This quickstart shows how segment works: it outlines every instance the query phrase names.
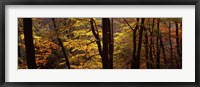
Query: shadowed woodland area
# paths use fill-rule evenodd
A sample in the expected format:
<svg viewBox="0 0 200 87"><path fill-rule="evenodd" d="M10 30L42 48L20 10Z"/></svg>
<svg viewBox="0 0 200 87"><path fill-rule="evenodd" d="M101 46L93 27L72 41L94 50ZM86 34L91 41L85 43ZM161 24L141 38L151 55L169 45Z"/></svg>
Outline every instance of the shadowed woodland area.
<svg viewBox="0 0 200 87"><path fill-rule="evenodd" d="M182 18L18 18L18 69L182 69Z"/></svg>

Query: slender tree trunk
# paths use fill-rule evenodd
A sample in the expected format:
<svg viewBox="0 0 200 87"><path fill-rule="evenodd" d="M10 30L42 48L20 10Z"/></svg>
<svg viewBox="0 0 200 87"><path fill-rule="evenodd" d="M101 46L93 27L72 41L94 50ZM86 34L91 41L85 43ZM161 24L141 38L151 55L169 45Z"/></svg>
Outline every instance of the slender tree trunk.
<svg viewBox="0 0 200 87"><path fill-rule="evenodd" d="M179 42L180 40L180 42L179 46L181 58L182 60L182 38L180 38ZM182 29L182 22L180 25L180 29ZM182 63L182 62L181 61L181 63Z"/></svg>
<svg viewBox="0 0 200 87"><path fill-rule="evenodd" d="M143 31L145 27L144 24L145 18L142 18L141 20L141 24L139 34L139 40L138 45L137 56L136 54L137 58L136 56L134 63L135 61L134 66L135 69L140 69L140 56L142 44Z"/></svg>
<svg viewBox="0 0 200 87"><path fill-rule="evenodd" d="M133 32L132 41L133 39L132 43L133 41L133 47L132 56L131 65L131 69L134 69L134 65L136 62L134 61L137 61L136 52L137 46L136 35L137 31L139 28L139 18L137 18L136 21L136 26L134 30L129 23L128 24L128 20L127 22L125 18L124 20Z"/></svg>
<svg viewBox="0 0 200 87"><path fill-rule="evenodd" d="M156 63L157 61L156 65L159 70L160 66L160 48L159 44L160 32L159 25L160 27L160 19L157 19L157 30L158 28L157 35L157 41L156 42L157 50Z"/></svg>
<svg viewBox="0 0 200 87"><path fill-rule="evenodd" d="M149 64L149 69L153 68L152 67L152 61L150 57L150 53L151 55L150 50L151 46L150 48L151 44L150 39L151 39L151 24L150 19L148 19L148 23L147 34L148 36L149 37L150 37L149 39L148 37L148 44L147 43L148 53L148 63L146 63L146 65ZM148 34L148 30L149 32L149 36ZM147 68L148 68L148 67L147 66Z"/></svg>
<svg viewBox="0 0 200 87"><path fill-rule="evenodd" d="M153 61L153 50L152 52L153 48L152 49L153 45L153 37L154 25L154 18L151 20L153 20L152 25L152 29L150 35L151 35L150 42L150 52L149 57L150 55L150 60L152 63L151 64L151 68L153 68L153 63L152 65Z"/></svg>
<svg viewBox="0 0 200 87"><path fill-rule="evenodd" d="M66 52L65 49L61 40L58 36L57 34L57 37L59 44L62 49L63 54L65 58L66 66L67 64L68 69L71 69L69 60L67 54L66 56ZM52 18L53 23L56 33L58 33L56 28L57 28L55 21L55 20L56 19Z"/></svg>
<svg viewBox="0 0 200 87"><path fill-rule="evenodd" d="M176 45L177 51L179 58L179 60L182 56L179 45L180 45L179 40L179 31L178 22L175 22L176 30ZM179 63L178 65L178 60L177 62L177 67L180 68Z"/></svg>
<svg viewBox="0 0 200 87"><path fill-rule="evenodd" d="M170 66L172 69L173 65L173 51L172 47L171 34L171 23L169 19L169 38L170 50L170 54L171 62Z"/></svg>
<svg viewBox="0 0 200 87"><path fill-rule="evenodd" d="M66 60L65 61L68 67L69 70L71 68L70 65L68 57L67 57L65 49L62 42L60 38L58 38L59 44L60 45L63 52L63 54Z"/></svg>
<svg viewBox="0 0 200 87"><path fill-rule="evenodd" d="M162 37L160 37L160 45L162 49L163 55L163 59L165 64L167 64L167 61L165 49L162 39Z"/></svg>
<svg viewBox="0 0 200 87"><path fill-rule="evenodd" d="M179 59L181 57L181 53L179 45L180 45L179 42L179 33L178 22L175 22L176 30L176 44L177 52L179 56Z"/></svg>
<svg viewBox="0 0 200 87"><path fill-rule="evenodd" d="M20 46L18 44L18 57L21 57Z"/></svg>
<svg viewBox="0 0 200 87"><path fill-rule="evenodd" d="M35 58L35 51L33 42L32 27L32 19L30 18L23 18L23 23L24 27L23 25L24 33L25 44L26 50L26 56L28 69L36 69L37 68Z"/></svg>
<svg viewBox="0 0 200 87"><path fill-rule="evenodd" d="M182 68L182 38L180 38L180 45L179 43L180 54L181 56L179 62L180 60L180 67L178 68ZM180 29L182 29L182 22L180 25Z"/></svg>
<svg viewBox="0 0 200 87"><path fill-rule="evenodd" d="M164 46L162 39L162 35L160 35L160 45L162 49L163 58L164 62L164 64L167 64L166 54Z"/></svg>
<svg viewBox="0 0 200 87"><path fill-rule="evenodd" d="M137 31L139 28L139 18L137 18L136 21L136 26L133 32L133 47L132 60L131 67L133 70L135 62L137 58L136 57L136 49L137 49L136 36Z"/></svg>
<svg viewBox="0 0 200 87"><path fill-rule="evenodd" d="M145 51L146 55L145 53L146 57L146 63L147 69L150 69L149 56L148 52L149 54L148 46L148 35L147 28L143 28L145 29ZM148 20L149 20L149 19L148 18Z"/></svg>
<svg viewBox="0 0 200 87"><path fill-rule="evenodd" d="M113 57L114 47L114 43L113 30L113 17L111 20L111 27L110 31L109 35L110 33L110 38L109 49L110 53L109 51L110 55L109 53L110 57L110 68L113 68Z"/></svg>
<svg viewBox="0 0 200 87"><path fill-rule="evenodd" d="M91 18L90 21L91 29L94 36L96 40L96 42L98 49L100 55L102 60L102 67L105 67L104 63L105 65L105 61L103 57L103 52L101 44L100 39L98 32L98 29L95 29L94 24L95 22L93 18ZM96 31L95 32L95 30L96 30Z"/></svg>

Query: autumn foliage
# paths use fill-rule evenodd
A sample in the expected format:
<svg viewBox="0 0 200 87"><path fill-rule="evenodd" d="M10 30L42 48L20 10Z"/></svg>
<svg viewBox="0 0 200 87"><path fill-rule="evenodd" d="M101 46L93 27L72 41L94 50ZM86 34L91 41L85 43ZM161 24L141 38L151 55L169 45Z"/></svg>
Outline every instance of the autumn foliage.
<svg viewBox="0 0 200 87"><path fill-rule="evenodd" d="M182 69L182 18L18 18L18 69Z"/></svg>

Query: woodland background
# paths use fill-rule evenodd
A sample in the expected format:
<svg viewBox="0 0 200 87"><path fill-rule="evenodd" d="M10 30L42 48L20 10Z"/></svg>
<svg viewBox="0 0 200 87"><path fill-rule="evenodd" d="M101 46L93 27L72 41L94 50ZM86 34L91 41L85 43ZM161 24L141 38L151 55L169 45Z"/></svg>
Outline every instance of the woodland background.
<svg viewBox="0 0 200 87"><path fill-rule="evenodd" d="M181 69L182 67L182 18L18 18L18 69Z"/></svg>

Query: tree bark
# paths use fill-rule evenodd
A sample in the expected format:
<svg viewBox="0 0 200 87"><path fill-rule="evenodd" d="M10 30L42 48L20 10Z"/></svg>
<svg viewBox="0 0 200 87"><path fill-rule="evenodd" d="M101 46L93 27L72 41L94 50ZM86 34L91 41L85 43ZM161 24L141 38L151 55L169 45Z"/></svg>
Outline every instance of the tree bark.
<svg viewBox="0 0 200 87"><path fill-rule="evenodd" d="M169 37L170 49L170 57L171 59L170 64L171 62L170 66L172 69L173 65L173 51L172 47L171 34L171 23L169 19Z"/></svg>
<svg viewBox="0 0 200 87"><path fill-rule="evenodd" d="M21 57L20 46L18 44L18 57Z"/></svg>
<svg viewBox="0 0 200 87"><path fill-rule="evenodd" d="M152 49L153 45L153 37L154 25L154 17L152 20L152 26L150 36L151 36L150 41L150 52L149 57L150 55L150 60L152 63L149 65L151 65L151 68L155 68L153 67L153 63L152 65L153 61L153 50L152 52L153 48Z"/></svg>
<svg viewBox="0 0 200 87"><path fill-rule="evenodd" d="M143 31L145 27L144 24L145 18L142 18L141 20L141 24L139 34L139 40L138 44L137 55L136 54L137 58L136 56L134 63L135 61L134 66L135 69L140 69L140 56L142 44Z"/></svg>
<svg viewBox="0 0 200 87"><path fill-rule="evenodd" d="M61 40L58 36L57 34L57 38L60 46L62 50L63 54L65 58L66 66L67 64L68 69L71 69L69 60L67 54L66 56L66 52L65 49ZM58 33L56 28L57 28L55 21L54 17L53 19L52 17L53 24L56 32Z"/></svg>
<svg viewBox="0 0 200 87"><path fill-rule="evenodd" d="M109 35L110 37L109 49L110 53L109 51L110 55L109 53L110 57L110 67L112 70L113 66L113 59L114 45L114 41L113 32L113 28L114 24L113 26L114 22L113 24L113 18L111 18L111 27Z"/></svg>
<svg viewBox="0 0 200 87"><path fill-rule="evenodd" d="M148 41L148 35L147 28L143 28L145 29L145 51L146 55L145 53L146 57L146 63L147 69L150 69L149 56Z"/></svg>
<svg viewBox="0 0 200 87"><path fill-rule="evenodd" d="M136 19L136 24L135 29L132 28L130 24L125 20L127 19L124 19L124 20L133 32L132 41L133 39L132 43L133 41L133 47L132 56L131 65L131 69L134 69L134 64L135 62L133 61L136 61L136 51L137 47L136 38L136 33L139 28L139 18Z"/></svg>
<svg viewBox="0 0 200 87"><path fill-rule="evenodd" d="M179 22L175 21L176 31L176 44L177 52L180 60L182 56L179 45L180 45L179 40L179 30L178 23ZM180 68L178 61L177 62L177 67ZM177 61L177 58L176 59Z"/></svg>
<svg viewBox="0 0 200 87"><path fill-rule="evenodd" d="M158 19L157 22L157 30L158 28L157 33L157 39L156 43L157 49L156 62L157 62L156 65L159 70L160 66L160 48L159 44L160 32L159 25L160 27L160 19Z"/></svg>
<svg viewBox="0 0 200 87"><path fill-rule="evenodd" d="M109 48L110 44L109 46L110 40L109 41L110 36L109 33L110 35L110 28L111 30L110 26L110 22L109 18L102 18L102 22L103 32L103 68L106 69L110 69L111 68L110 64L110 60L109 56L110 58L109 53L110 53Z"/></svg>
<svg viewBox="0 0 200 87"><path fill-rule="evenodd" d="M133 48L132 59L131 68L134 69L135 68L134 63L135 65L135 61L137 61L136 54L137 44L136 39L136 35L137 31L139 28L139 18L137 18L136 21L136 26L133 32Z"/></svg>
<svg viewBox="0 0 200 87"><path fill-rule="evenodd" d="M94 19L92 17L90 20L91 29L94 36L96 40L95 42L96 42L98 49L100 55L102 60L102 67L104 67L104 65L103 65L105 60L103 58L103 52L100 39L98 32L97 34L98 30L99 29L95 29L94 24ZM96 31L95 32L95 30L96 30Z"/></svg>
<svg viewBox="0 0 200 87"><path fill-rule="evenodd" d="M36 69L37 68L35 58L35 51L33 42L32 27L32 19L30 18L23 18L23 23L24 27L23 25L24 33L25 44L26 50L26 56L28 69Z"/></svg>
<svg viewBox="0 0 200 87"><path fill-rule="evenodd" d="M162 35L160 35L160 45L162 49L163 59L165 64L167 64L166 54L164 45L162 39Z"/></svg>
<svg viewBox="0 0 200 87"><path fill-rule="evenodd" d="M176 30L176 44L177 52L179 56L180 59L181 57L181 53L179 45L180 45L179 42L179 31L178 22L175 22Z"/></svg>
<svg viewBox="0 0 200 87"><path fill-rule="evenodd" d="M66 54L66 52L62 42L60 38L58 38L59 44L60 45L64 56L66 60L65 61L68 67L69 70L71 68L70 65L68 57Z"/></svg>

